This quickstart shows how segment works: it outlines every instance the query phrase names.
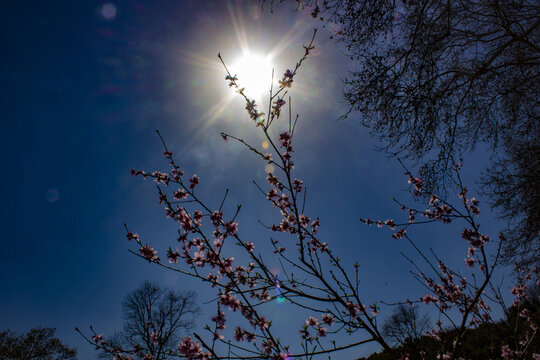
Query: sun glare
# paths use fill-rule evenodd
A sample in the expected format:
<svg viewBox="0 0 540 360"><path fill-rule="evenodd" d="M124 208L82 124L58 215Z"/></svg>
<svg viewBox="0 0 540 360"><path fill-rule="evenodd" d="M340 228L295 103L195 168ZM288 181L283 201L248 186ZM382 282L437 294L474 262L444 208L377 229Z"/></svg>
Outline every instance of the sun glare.
<svg viewBox="0 0 540 360"><path fill-rule="evenodd" d="M269 91L272 77L272 64L270 58L248 52L241 56L230 68L231 73L237 75L240 87L245 87L245 94L259 100Z"/></svg>

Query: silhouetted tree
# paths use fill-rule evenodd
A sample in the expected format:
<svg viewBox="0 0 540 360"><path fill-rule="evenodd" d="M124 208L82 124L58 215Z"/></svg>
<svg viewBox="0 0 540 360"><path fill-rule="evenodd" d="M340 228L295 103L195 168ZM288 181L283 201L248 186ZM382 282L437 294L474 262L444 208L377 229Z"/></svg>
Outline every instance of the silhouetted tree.
<svg viewBox="0 0 540 360"><path fill-rule="evenodd" d="M344 44L356 67L345 80L345 97L350 106L349 111L360 111L362 123L384 142L383 148L393 155L422 161L421 176L431 190L440 194L450 180L449 174L453 161L482 143L489 145L493 156L502 155L504 160L498 163L511 169L522 168L517 174L502 168L487 177L495 204L514 229L508 239L506 250L507 259L521 259L525 263L530 262L529 251L537 255L540 250L538 233L540 193L539 162L534 160L523 169L524 162L520 156L537 158L540 129L539 103L540 97L540 2L528 0L469 0L465 1L433 0L407 1L401 0L293 0L300 8L311 8L312 16L323 20L333 31L337 40Z"/></svg>
<svg viewBox="0 0 540 360"><path fill-rule="evenodd" d="M508 220L509 225L506 232L511 240L506 242L506 250L505 255L509 258L515 257L519 258L521 263L527 266L540 266L540 248L538 241L540 226L540 186L539 182L540 176L540 137L533 141L527 142L512 143L509 147L506 156L501 158L488 170L484 180L484 191L489 194L495 207L500 210L500 215Z"/></svg>
<svg viewBox="0 0 540 360"><path fill-rule="evenodd" d="M426 331L430 329L430 322L427 315L419 316L417 307L412 307L401 304L395 309L390 317L383 326L383 333L387 338L391 339L394 344L400 345L417 341Z"/></svg>
<svg viewBox="0 0 540 360"><path fill-rule="evenodd" d="M43 328L39 327L30 330L29 332L23 335L19 335L9 330L0 331L0 359L27 360L35 359L38 360L51 360L76 359L76 350L70 348L62 343L58 338L54 337L55 328Z"/></svg>
<svg viewBox="0 0 540 360"><path fill-rule="evenodd" d="M189 334L195 325L195 318L199 312L199 308L196 303L196 294L192 291L178 293L145 280L141 286L128 294L124 299L122 304L124 321L123 330L107 340L108 348L120 347L124 348L139 349L134 355L138 355L141 359L149 355L154 360L159 360L171 358L171 354L177 354L176 347L180 340L180 336ZM110 358L110 352L103 352L100 357Z"/></svg>

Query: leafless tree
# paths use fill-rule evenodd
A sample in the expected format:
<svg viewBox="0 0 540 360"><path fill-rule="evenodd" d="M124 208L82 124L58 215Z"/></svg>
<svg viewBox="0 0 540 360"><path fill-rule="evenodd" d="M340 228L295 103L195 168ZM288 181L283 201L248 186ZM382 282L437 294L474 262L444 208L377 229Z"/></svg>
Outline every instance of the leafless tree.
<svg viewBox="0 0 540 360"><path fill-rule="evenodd" d="M383 334L388 338L396 345L402 345L407 343L416 341L430 329L430 322L427 315L419 316L417 307L412 307L401 304L395 309L390 317L383 326Z"/></svg>
<svg viewBox="0 0 540 360"><path fill-rule="evenodd" d="M58 338L54 337L55 328L43 328L39 327L30 330L29 332L23 335L18 335L9 330L0 331L0 359L11 360L59 360L76 359L76 350L70 348L63 344Z"/></svg>
<svg viewBox="0 0 540 360"><path fill-rule="evenodd" d="M540 139L539 91L540 41L540 3L535 0L415 0L290 0L302 8L311 8L312 16L322 20L334 33L335 38L344 44L356 67L345 80L345 97L350 106L348 114L354 111L361 113L361 121L382 141L383 147L390 155L420 161L422 165L420 174L433 191L441 195L449 184L452 163L480 144L489 148L493 157L503 159L499 164L515 169L524 165L524 161L515 162L517 154L535 157ZM495 195L492 202L515 231L510 231L506 248L507 258L528 262L531 258L522 256L532 248L537 255L540 250L537 231L540 220L536 204L540 203L539 161L532 161L518 179L507 170L491 172L487 177L490 193ZM275 3L268 0L260 0L264 3Z"/></svg>
<svg viewBox="0 0 540 360"><path fill-rule="evenodd" d="M196 317L199 313L199 308L196 303L196 294L192 291L177 293L149 281L145 281L142 285L125 296L122 306L124 319L123 330L108 340L111 346L127 347L138 350L135 355L143 358L148 355L155 360L170 359L172 354L177 354L176 346L180 340L180 335L187 335L194 329ZM103 352L101 357L110 358L110 352Z"/></svg>

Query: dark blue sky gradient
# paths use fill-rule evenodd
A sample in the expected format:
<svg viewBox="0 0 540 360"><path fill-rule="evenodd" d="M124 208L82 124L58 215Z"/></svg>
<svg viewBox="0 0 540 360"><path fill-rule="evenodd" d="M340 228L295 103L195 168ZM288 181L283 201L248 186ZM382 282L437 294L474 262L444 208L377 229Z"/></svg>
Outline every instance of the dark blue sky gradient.
<svg viewBox="0 0 540 360"><path fill-rule="evenodd" d="M302 45L309 41L313 27L322 25L303 14L278 5L274 14L262 13L248 1L116 1L115 19L105 20L99 11L103 1L11 2L2 12L0 24L2 51L0 74L2 80L0 144L3 156L2 237L0 297L0 327L22 332L36 326L57 327L58 335L68 344L78 348L81 359L94 359L94 351L72 329L93 326L101 333L112 334L121 328L121 299L147 278L179 290L200 288L198 283L148 264L129 253L122 223L126 222L165 257L164 249L174 244L174 227L162 217L153 183L130 177L130 167L167 170L160 143L153 131L159 128L187 174L198 173L201 178L200 192L217 208L226 188L231 188L227 209L232 212L238 202L244 204L239 219L241 236L252 237L260 250L271 235L256 222L258 218L268 223L277 216L252 183L253 179L264 185L264 165L238 143L221 141L220 131L230 132L258 145L262 138L245 113L240 98L219 107L229 93L216 53L231 61L239 54L239 40L232 24L242 24L250 49L264 54L283 42L276 64L278 74L291 67L303 53ZM321 237L349 264L360 262L367 299L392 301L418 295L418 287L408 272L411 267L401 256L399 251L413 252L405 243L392 239L388 230L369 229L358 221L359 217L405 219L391 198L409 199L407 182L398 162L372 150L377 144L355 118L335 121L346 110L341 98L341 80L353 65L329 39L330 33L321 27L316 43L317 50L300 71L292 91L294 112L301 115L295 139L297 174L308 187L307 215L321 217ZM421 245L433 246L461 265L467 249L454 225L441 232L440 226L413 230ZM465 160L465 177L471 188L487 161L480 154ZM301 324L289 324L292 308L285 306L275 309L273 322L296 333ZM494 236L498 229L484 206L482 216ZM199 290L200 299L210 300L212 292ZM209 316L207 312L199 323L200 329ZM373 351L373 347L355 353L361 355ZM274 130L284 129L285 121Z"/></svg>

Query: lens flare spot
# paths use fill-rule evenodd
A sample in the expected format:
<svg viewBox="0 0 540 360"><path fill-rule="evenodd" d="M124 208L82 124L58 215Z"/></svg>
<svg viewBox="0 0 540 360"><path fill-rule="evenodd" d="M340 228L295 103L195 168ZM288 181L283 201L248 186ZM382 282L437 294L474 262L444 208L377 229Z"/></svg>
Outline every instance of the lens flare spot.
<svg viewBox="0 0 540 360"><path fill-rule="evenodd" d="M58 190L54 188L51 188L47 190L45 194L46 199L51 203L53 203L59 201L60 197L60 194Z"/></svg>
<svg viewBox="0 0 540 360"><path fill-rule="evenodd" d="M265 167L265 172L268 173L274 173L275 168L274 167L272 164L267 164Z"/></svg>
<svg viewBox="0 0 540 360"><path fill-rule="evenodd" d="M264 149L268 149L269 145L268 140L267 142L266 140L262 142L262 146Z"/></svg>
<svg viewBox="0 0 540 360"><path fill-rule="evenodd" d="M278 304L282 304L285 300L286 299L282 296L278 297L277 296L276 300Z"/></svg>
<svg viewBox="0 0 540 360"><path fill-rule="evenodd" d="M105 3L100 7L99 12L99 13L104 20L111 21L115 19L116 17L117 11L117 7L112 3Z"/></svg>

